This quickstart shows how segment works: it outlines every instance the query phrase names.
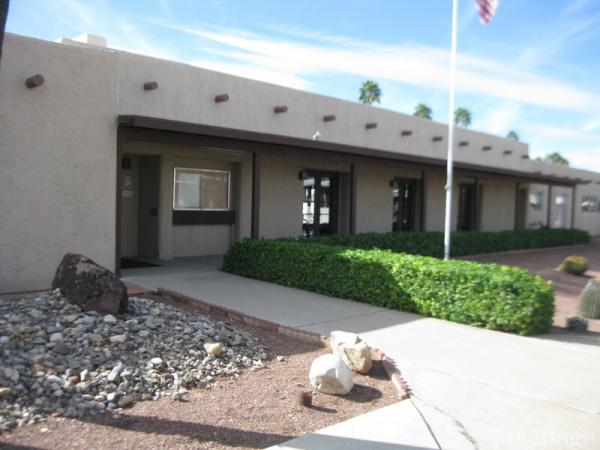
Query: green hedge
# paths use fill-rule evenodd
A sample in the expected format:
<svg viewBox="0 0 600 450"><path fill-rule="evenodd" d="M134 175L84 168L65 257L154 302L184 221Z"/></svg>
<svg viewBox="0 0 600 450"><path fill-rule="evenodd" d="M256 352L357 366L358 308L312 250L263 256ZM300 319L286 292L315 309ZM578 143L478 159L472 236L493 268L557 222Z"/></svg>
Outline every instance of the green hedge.
<svg viewBox="0 0 600 450"><path fill-rule="evenodd" d="M463 261L445 261L434 258L397 253L386 250L363 250L327 245L309 244L288 240L246 240L232 245L224 261L223 270L227 272L337 297L359 301L375 305L487 328L522 334L547 332L551 324L554 310L554 294L551 285L538 276L533 275L524 269Z"/></svg>
<svg viewBox="0 0 600 450"><path fill-rule="evenodd" d="M535 230L526 230L491 232L464 231L452 233L452 255L456 257L513 250L553 247L590 243L590 237L587 232L575 229L537 229ZM337 245L347 247L365 249L386 249L397 252L442 258L443 254L443 232L391 232L389 233L368 233L352 235L340 235L305 238L289 238L293 240L328 245Z"/></svg>

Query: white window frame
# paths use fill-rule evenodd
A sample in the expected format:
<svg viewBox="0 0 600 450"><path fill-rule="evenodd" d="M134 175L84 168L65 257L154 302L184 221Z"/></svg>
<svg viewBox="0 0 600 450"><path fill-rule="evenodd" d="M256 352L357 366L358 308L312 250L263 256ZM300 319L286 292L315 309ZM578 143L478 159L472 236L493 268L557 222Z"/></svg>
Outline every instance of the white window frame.
<svg viewBox="0 0 600 450"><path fill-rule="evenodd" d="M231 201L231 172L227 170L208 169L204 169L184 167L174 167L173 172L173 183L172 204L173 210L178 211L230 211ZM201 173L205 172L222 173L227 174L227 208L182 208L176 207L176 198L177 170L182 170ZM202 185L200 180L200 190L202 189ZM202 197L202 192L200 192L200 201Z"/></svg>
<svg viewBox="0 0 600 450"><path fill-rule="evenodd" d="M528 199L529 207L533 210L534 210L538 211L543 209L545 198L544 192L540 191L534 191L536 192L531 192ZM536 204L531 202L532 197L540 200Z"/></svg>

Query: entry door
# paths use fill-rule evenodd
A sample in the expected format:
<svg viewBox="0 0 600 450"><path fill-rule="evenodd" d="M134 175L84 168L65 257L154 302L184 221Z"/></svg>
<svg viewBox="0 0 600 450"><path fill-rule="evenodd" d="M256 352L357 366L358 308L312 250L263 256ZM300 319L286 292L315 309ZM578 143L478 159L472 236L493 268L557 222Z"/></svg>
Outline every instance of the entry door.
<svg viewBox="0 0 600 450"><path fill-rule="evenodd" d="M338 199L339 177L337 173L321 172L307 172L304 181L304 196L302 209L303 215L303 235L308 236L330 235L337 233Z"/></svg>
<svg viewBox="0 0 600 450"><path fill-rule="evenodd" d="M148 258L158 258L158 211L160 184L160 156L140 156L139 161L139 199L138 222L139 226L138 231L138 256Z"/></svg>
<svg viewBox="0 0 600 450"><path fill-rule="evenodd" d="M461 184L459 194L459 209L457 229L463 231L477 230L478 228L479 216L478 218L479 202L481 185L475 183L473 184Z"/></svg>
<svg viewBox="0 0 600 450"><path fill-rule="evenodd" d="M393 231L414 231L416 222L417 190L418 192L418 180L396 178L393 183L393 212L394 216L393 225Z"/></svg>
<svg viewBox="0 0 600 450"><path fill-rule="evenodd" d="M519 188L517 191L516 202L516 207L515 228L518 230L525 229L526 227L527 204L528 200L528 189Z"/></svg>

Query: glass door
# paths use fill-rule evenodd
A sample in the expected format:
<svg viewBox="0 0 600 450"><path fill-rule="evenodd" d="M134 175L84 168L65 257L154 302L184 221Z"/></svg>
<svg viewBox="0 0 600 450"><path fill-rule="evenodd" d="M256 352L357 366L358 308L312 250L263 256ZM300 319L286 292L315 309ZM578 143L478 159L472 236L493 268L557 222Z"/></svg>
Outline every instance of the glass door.
<svg viewBox="0 0 600 450"><path fill-rule="evenodd" d="M303 232L304 236L310 236L329 235L337 233L338 186L338 177L336 173L314 172L308 172L304 179L304 196L302 208L303 220Z"/></svg>
<svg viewBox="0 0 600 450"><path fill-rule="evenodd" d="M393 231L414 231L416 227L417 192L418 180L396 178L393 183Z"/></svg>

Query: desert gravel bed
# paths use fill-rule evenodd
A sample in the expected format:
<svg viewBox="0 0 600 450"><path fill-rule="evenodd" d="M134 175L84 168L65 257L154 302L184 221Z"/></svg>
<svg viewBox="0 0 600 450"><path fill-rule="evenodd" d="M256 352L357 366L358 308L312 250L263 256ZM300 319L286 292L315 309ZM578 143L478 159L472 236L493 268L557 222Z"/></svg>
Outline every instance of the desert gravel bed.
<svg viewBox="0 0 600 450"><path fill-rule="evenodd" d="M207 387L219 377L237 378L242 368L260 368L267 357L265 349L250 336L220 321L192 312L184 311L165 304L142 298L130 298L128 312L117 317L81 311L79 307L70 304L57 291L0 303L0 432L39 421L51 414L69 417L93 416L102 412L117 413L139 400L156 400L166 395L175 400L182 400L189 389L195 387Z"/></svg>
<svg viewBox="0 0 600 450"><path fill-rule="evenodd" d="M299 393L311 390L308 380L308 371L312 360L327 351L319 345L291 339L269 331L230 321L226 325L236 329L242 334L257 339L262 348L268 348L268 360L258 369L243 370L238 377L218 377L204 389L192 388L182 401L175 401L166 395L155 401L139 402L121 412L118 419L111 414L86 415L78 418L50 417L36 424L14 429L0 436L0 447L17 449L30 448L48 449L61 448L110 449L168 448L173 449L188 449L265 448L395 402L395 391L377 361L369 376L355 374L355 387L349 395L342 397L316 394L311 408L300 406L298 400ZM192 314L200 314L194 305L184 304L163 297L150 297L156 301L169 303ZM220 322L220 317L211 317L213 321Z"/></svg>

